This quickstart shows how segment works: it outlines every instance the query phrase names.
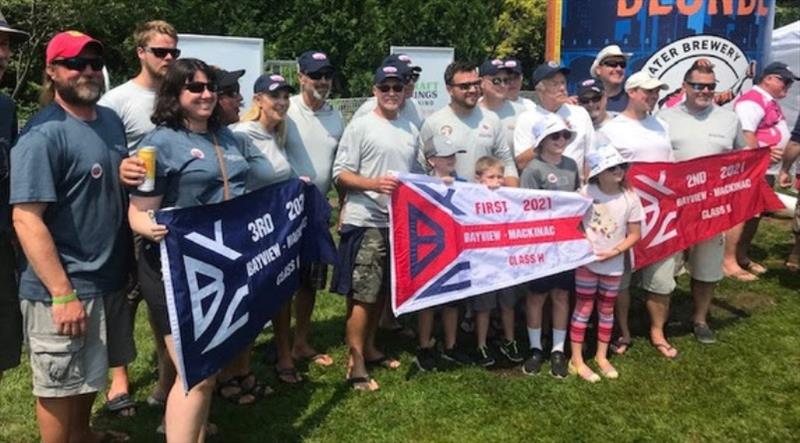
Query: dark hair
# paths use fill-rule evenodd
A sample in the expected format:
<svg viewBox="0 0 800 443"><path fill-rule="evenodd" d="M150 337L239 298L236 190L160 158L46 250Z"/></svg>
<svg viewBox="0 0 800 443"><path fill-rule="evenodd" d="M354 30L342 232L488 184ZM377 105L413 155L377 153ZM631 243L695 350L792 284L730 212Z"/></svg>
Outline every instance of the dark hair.
<svg viewBox="0 0 800 443"><path fill-rule="evenodd" d="M476 70L477 66L475 63L463 61L455 61L448 65L445 71L444 75L445 85L453 85L453 79L456 73L465 72L472 72Z"/></svg>
<svg viewBox="0 0 800 443"><path fill-rule="evenodd" d="M192 81L196 72L203 72L208 78L210 83L214 82L213 70L204 62L198 59L190 58L181 58L171 64L158 91L151 120L157 126L162 124L175 129L184 127L185 114L179 103L179 97L186 83ZM215 107L207 122L209 131L216 131L221 125L219 105Z"/></svg>
<svg viewBox="0 0 800 443"><path fill-rule="evenodd" d="M714 74L713 68L709 66L699 65L696 61L686 72L683 79L684 82L688 82L694 72L698 72L704 74Z"/></svg>

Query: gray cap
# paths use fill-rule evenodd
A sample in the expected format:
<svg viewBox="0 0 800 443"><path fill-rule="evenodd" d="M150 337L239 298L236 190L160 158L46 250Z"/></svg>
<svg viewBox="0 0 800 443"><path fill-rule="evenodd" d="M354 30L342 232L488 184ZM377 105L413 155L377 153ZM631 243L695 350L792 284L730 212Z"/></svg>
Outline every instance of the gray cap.
<svg viewBox="0 0 800 443"><path fill-rule="evenodd" d="M434 134L432 138L429 139L424 148L425 157L448 157L460 153L466 153L465 149L456 146L451 137L443 134Z"/></svg>
<svg viewBox="0 0 800 443"><path fill-rule="evenodd" d="M9 33L12 41L17 42L22 42L27 40L31 36L26 32L11 28L2 13L0 11L0 32L4 32Z"/></svg>

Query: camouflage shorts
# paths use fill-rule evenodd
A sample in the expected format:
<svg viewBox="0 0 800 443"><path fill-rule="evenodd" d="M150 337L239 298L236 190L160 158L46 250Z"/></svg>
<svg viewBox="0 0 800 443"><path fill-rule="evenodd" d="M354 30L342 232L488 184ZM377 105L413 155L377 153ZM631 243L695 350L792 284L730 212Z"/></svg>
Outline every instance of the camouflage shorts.
<svg viewBox="0 0 800 443"><path fill-rule="evenodd" d="M363 303L376 303L380 297L386 294L389 288L389 250L388 229L368 228L365 232L355 259L352 282L352 295L353 299Z"/></svg>
<svg viewBox="0 0 800 443"><path fill-rule="evenodd" d="M794 217L792 223L792 230L796 235L800 235L800 194L798 194L794 212Z"/></svg>

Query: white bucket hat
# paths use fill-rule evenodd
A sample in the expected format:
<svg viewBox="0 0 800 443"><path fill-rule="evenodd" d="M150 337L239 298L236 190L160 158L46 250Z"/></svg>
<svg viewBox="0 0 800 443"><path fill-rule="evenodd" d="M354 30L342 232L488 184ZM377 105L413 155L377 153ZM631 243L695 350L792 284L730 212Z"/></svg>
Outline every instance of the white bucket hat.
<svg viewBox="0 0 800 443"><path fill-rule="evenodd" d="M532 133L535 139L534 148L538 148L542 142L547 136L565 130L570 131L570 137L566 144L571 142L575 138L576 132L567 126L563 118L551 113L541 120L536 123L532 128Z"/></svg>
<svg viewBox="0 0 800 443"><path fill-rule="evenodd" d="M608 169L618 165L627 163L615 147L611 144L605 144L598 147L586 155L586 160L590 169L589 178L595 177L602 172Z"/></svg>

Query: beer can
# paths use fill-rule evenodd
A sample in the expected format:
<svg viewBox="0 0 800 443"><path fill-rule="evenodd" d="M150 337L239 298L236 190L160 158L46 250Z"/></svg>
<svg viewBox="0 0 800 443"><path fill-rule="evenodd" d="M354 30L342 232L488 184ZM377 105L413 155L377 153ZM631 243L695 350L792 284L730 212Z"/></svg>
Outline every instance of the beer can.
<svg viewBox="0 0 800 443"><path fill-rule="evenodd" d="M144 161L144 166L146 170L145 179L143 183L136 188L140 191L147 192L153 191L155 187L156 167L156 148L152 146L146 146L138 149L137 156Z"/></svg>

